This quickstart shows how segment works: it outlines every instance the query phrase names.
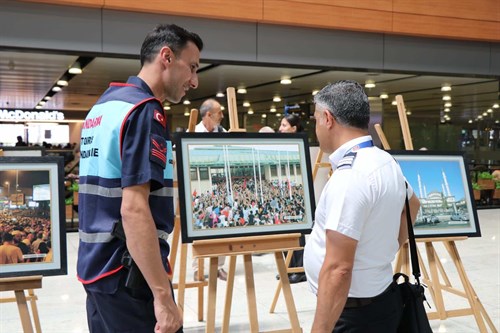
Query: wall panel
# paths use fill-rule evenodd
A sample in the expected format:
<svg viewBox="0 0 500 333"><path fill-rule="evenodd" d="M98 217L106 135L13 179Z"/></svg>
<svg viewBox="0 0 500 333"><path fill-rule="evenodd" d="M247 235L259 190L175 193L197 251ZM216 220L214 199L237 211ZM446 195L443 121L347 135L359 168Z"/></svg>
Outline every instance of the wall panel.
<svg viewBox="0 0 500 333"><path fill-rule="evenodd" d="M287 0L290 2L294 2L310 4L316 4L336 6L343 7L363 9L367 9L381 11L392 11L393 0L359 0L355 1L349 0Z"/></svg>

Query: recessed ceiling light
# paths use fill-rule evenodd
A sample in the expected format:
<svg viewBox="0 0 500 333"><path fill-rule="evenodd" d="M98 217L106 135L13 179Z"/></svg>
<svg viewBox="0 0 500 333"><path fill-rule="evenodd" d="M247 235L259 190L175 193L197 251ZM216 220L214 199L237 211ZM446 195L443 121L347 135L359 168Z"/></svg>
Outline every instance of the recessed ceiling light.
<svg viewBox="0 0 500 333"><path fill-rule="evenodd" d="M183 103L184 105L188 105L192 103L188 100L184 100Z"/></svg>
<svg viewBox="0 0 500 333"><path fill-rule="evenodd" d="M488 115L487 112L485 112L481 115L486 116Z"/></svg>
<svg viewBox="0 0 500 333"><path fill-rule="evenodd" d="M395 100L394 100L390 103L395 106L397 105L397 101Z"/></svg>
<svg viewBox="0 0 500 333"><path fill-rule="evenodd" d="M365 88L374 88L376 85L374 81L372 80L367 80L365 83Z"/></svg>
<svg viewBox="0 0 500 333"><path fill-rule="evenodd" d="M290 77L282 77L280 81L280 83L284 85L288 85L292 83L292 79L291 81Z"/></svg>
<svg viewBox="0 0 500 333"><path fill-rule="evenodd" d="M279 96L275 96L274 98L273 96L273 102L281 102L281 98Z"/></svg>
<svg viewBox="0 0 500 333"><path fill-rule="evenodd" d="M164 106L164 110L168 111L169 109L170 111L171 107L167 105L168 106Z"/></svg>
<svg viewBox="0 0 500 333"><path fill-rule="evenodd" d="M57 83L58 86L68 86L68 81L64 80L58 80Z"/></svg>
<svg viewBox="0 0 500 333"><path fill-rule="evenodd" d="M42 106L45 105L46 102L44 101L40 101L38 104Z"/></svg>
<svg viewBox="0 0 500 333"><path fill-rule="evenodd" d="M254 114L254 113L253 109L249 109L247 113L251 115Z"/></svg>
<svg viewBox="0 0 500 333"><path fill-rule="evenodd" d="M225 110L225 107L221 105L220 109L221 107L221 110Z"/></svg>
<svg viewBox="0 0 500 333"><path fill-rule="evenodd" d="M492 113L493 111L493 109L489 109L488 108L487 113Z"/></svg>
<svg viewBox="0 0 500 333"><path fill-rule="evenodd" d="M52 89L52 91L56 92L60 92L62 89L62 88L58 86L54 86Z"/></svg>
<svg viewBox="0 0 500 333"><path fill-rule="evenodd" d="M276 108L277 107L271 106L270 111L271 112L273 113L277 111Z"/></svg>
<svg viewBox="0 0 500 333"><path fill-rule="evenodd" d="M480 115L476 118L481 119L484 117L481 115Z"/></svg>
<svg viewBox="0 0 500 333"><path fill-rule="evenodd" d="M276 117L280 117L281 115L281 113L276 113Z"/></svg>
<svg viewBox="0 0 500 333"><path fill-rule="evenodd" d="M39 105L38 105L34 107L36 108L34 109L40 109L43 107Z"/></svg>
<svg viewBox="0 0 500 333"><path fill-rule="evenodd" d="M320 91L318 90L313 90L312 93L313 97L314 96Z"/></svg>
<svg viewBox="0 0 500 333"><path fill-rule="evenodd" d="M250 102L246 101L243 102L243 107L250 107Z"/></svg>
<svg viewBox="0 0 500 333"><path fill-rule="evenodd" d="M384 92L380 94L379 98L382 99L387 99L389 97L387 93Z"/></svg>
<svg viewBox="0 0 500 333"><path fill-rule="evenodd" d="M495 105L494 103L492 107L495 108L499 108L500 107L498 103L495 103Z"/></svg>
<svg viewBox="0 0 500 333"><path fill-rule="evenodd" d="M468 123L473 123L473 120L469 120Z"/></svg>
<svg viewBox="0 0 500 333"><path fill-rule="evenodd" d="M443 84L441 88L441 91L445 92L446 91L450 91L452 90L451 85L447 84Z"/></svg>
<svg viewBox="0 0 500 333"><path fill-rule="evenodd" d="M71 68L69 68L68 72L71 74L81 74L82 72L82 70L79 63L77 62L75 62Z"/></svg>
<svg viewBox="0 0 500 333"><path fill-rule="evenodd" d="M452 107L452 103L450 102L448 102L444 104L444 107L448 108Z"/></svg>
<svg viewBox="0 0 500 333"><path fill-rule="evenodd" d="M224 93L220 92L219 91L216 95L216 97L221 98L225 96Z"/></svg>
<svg viewBox="0 0 500 333"><path fill-rule="evenodd" d="M442 98L442 100L447 101L451 100L451 96L449 95L444 95Z"/></svg>
<svg viewBox="0 0 500 333"><path fill-rule="evenodd" d="M51 96L45 96L43 99L47 101L51 99Z"/></svg>
<svg viewBox="0 0 500 333"><path fill-rule="evenodd" d="M266 114L262 114L262 118L267 118L267 115Z"/></svg>
<svg viewBox="0 0 500 333"><path fill-rule="evenodd" d="M412 115L412 112L411 111L407 111L406 114L406 115L410 116L408 115Z"/></svg>
<svg viewBox="0 0 500 333"><path fill-rule="evenodd" d="M237 91L237 93L242 94L246 94L247 92L248 91L244 88L238 88Z"/></svg>
<svg viewBox="0 0 500 333"><path fill-rule="evenodd" d="M190 112L186 111L185 113L184 111L184 116L190 116Z"/></svg>
<svg viewBox="0 0 500 333"><path fill-rule="evenodd" d="M444 112L450 112L450 108L446 108L445 107Z"/></svg>
<svg viewBox="0 0 500 333"><path fill-rule="evenodd" d="M500 123L500 121L499 120L495 120L496 125L497 124Z"/></svg>

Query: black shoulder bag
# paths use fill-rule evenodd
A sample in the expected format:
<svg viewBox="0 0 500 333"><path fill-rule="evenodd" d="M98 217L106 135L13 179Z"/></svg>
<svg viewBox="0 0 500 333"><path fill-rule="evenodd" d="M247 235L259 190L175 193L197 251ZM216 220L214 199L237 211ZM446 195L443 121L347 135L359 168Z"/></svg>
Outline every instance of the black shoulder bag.
<svg viewBox="0 0 500 333"><path fill-rule="evenodd" d="M396 273L393 278L396 283L400 277L405 278L403 282L398 284L403 300L403 312L398 329L397 333L433 333L424 307L424 302L427 302L424 293L424 288L419 281L420 275L419 264L413 226L411 219L408 195L406 195L406 199L405 201L407 218L409 241L410 253L412 268L412 273L415 278L415 283L411 283L408 276L402 273ZM406 182L406 188L408 188L408 184Z"/></svg>

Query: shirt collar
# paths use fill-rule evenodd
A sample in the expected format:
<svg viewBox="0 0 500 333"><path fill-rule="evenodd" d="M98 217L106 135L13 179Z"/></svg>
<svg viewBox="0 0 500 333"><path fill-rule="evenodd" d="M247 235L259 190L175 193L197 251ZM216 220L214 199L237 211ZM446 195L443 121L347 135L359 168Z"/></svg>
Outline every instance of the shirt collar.
<svg viewBox="0 0 500 333"><path fill-rule="evenodd" d="M136 76L130 76L127 81L127 84L131 84L136 86L145 91L149 94L153 96L155 96L154 95L151 89L146 83L145 81L144 81L140 78Z"/></svg>
<svg viewBox="0 0 500 333"><path fill-rule="evenodd" d="M329 156L329 160L331 164L332 168L332 170L336 170L338 163L351 148L356 145L369 140L372 140L372 138L369 134L365 136L359 137L351 140L347 142L342 145Z"/></svg>

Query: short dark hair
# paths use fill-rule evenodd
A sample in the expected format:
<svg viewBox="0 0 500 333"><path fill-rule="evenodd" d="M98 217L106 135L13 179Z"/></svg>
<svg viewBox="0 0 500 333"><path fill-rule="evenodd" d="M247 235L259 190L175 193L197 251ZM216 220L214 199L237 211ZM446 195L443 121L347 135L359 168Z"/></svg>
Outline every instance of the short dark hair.
<svg viewBox="0 0 500 333"><path fill-rule="evenodd" d="M7 232L3 235L3 242L12 242L14 238L13 235Z"/></svg>
<svg viewBox="0 0 500 333"><path fill-rule="evenodd" d="M341 125L353 127L361 129L368 129L370 118L370 107L368 98L363 88L358 82L350 80L342 80L327 85L319 92L314 96L314 102L327 109Z"/></svg>
<svg viewBox="0 0 500 333"><path fill-rule="evenodd" d="M160 24L147 34L142 44L140 57L141 65L142 66L146 63L152 62L156 55L162 47L167 46L171 49L177 57L186 46L186 44L190 41L194 43L201 52L203 48L203 42L198 35L174 24Z"/></svg>
<svg viewBox="0 0 500 333"><path fill-rule="evenodd" d="M291 127L296 126L296 132L301 132L304 130L303 126L301 122L300 116L294 113L288 113L284 115L284 117L291 126Z"/></svg>

